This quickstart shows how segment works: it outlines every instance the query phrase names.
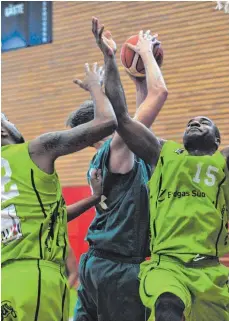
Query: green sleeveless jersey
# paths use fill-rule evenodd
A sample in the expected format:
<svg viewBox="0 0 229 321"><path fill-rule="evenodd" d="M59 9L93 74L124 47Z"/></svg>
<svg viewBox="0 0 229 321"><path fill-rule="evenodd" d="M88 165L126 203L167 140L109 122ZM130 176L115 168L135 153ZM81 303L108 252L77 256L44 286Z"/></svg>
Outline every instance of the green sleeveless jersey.
<svg viewBox="0 0 229 321"><path fill-rule="evenodd" d="M8 145L1 148L2 155L1 162L1 209L2 263L12 260L25 259L40 259L52 261L62 265L66 257L68 248L67 219L65 202L62 196L60 183L56 172L50 175L42 171L34 164L29 155L28 142L23 144Z"/></svg>
<svg viewBox="0 0 229 321"><path fill-rule="evenodd" d="M163 147L154 173L149 182L150 194L151 238L151 252L159 254L170 255L178 258L185 262L201 260L205 255L212 256L222 256L229 252L228 227L228 204L226 200L229 193L229 188L228 179L225 174L227 170L225 158L217 151L213 156L191 156L181 145L171 141L167 141Z"/></svg>

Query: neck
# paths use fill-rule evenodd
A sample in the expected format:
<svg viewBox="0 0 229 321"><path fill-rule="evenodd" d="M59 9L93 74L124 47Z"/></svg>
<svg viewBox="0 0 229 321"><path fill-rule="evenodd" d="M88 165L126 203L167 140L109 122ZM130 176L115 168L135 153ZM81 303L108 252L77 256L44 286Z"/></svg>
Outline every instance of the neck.
<svg viewBox="0 0 229 321"><path fill-rule="evenodd" d="M190 147L186 147L186 149L190 155L197 156L212 155L216 152L216 149L215 148L209 149L198 149Z"/></svg>

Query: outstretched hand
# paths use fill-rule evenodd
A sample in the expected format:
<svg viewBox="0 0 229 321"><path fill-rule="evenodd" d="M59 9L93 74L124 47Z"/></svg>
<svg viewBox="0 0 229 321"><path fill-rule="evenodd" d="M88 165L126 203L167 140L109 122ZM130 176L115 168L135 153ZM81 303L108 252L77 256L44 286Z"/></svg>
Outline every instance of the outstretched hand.
<svg viewBox="0 0 229 321"><path fill-rule="evenodd" d="M91 86L95 85L96 84L102 86L103 82L104 75L104 71L103 67L99 67L96 61L93 65L92 71L88 63L85 63L85 71L86 75L84 80L82 81L79 79L74 79L73 82L79 86L81 88L87 91L89 91Z"/></svg>
<svg viewBox="0 0 229 321"><path fill-rule="evenodd" d="M117 48L116 44L112 38L110 31L104 31L104 25L100 25L99 22L99 20L95 17L93 17L92 20L92 32L96 40L96 42L98 46L101 50L103 52L104 56L114 56L117 50Z"/></svg>
<svg viewBox="0 0 229 321"><path fill-rule="evenodd" d="M150 30L147 30L144 34L142 29L139 33L139 36L137 44L135 45L128 43L126 43L126 46L131 49L135 52L139 54L141 56L145 54L146 53L152 53L154 46L160 44L160 43L157 39L158 35L156 34L153 35L153 37L150 33Z"/></svg>

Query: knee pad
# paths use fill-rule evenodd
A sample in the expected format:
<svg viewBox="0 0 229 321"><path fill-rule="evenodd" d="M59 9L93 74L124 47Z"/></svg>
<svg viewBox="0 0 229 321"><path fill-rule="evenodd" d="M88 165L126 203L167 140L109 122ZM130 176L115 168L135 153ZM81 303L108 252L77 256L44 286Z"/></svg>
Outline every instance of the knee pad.
<svg viewBox="0 0 229 321"><path fill-rule="evenodd" d="M183 317L183 313L185 308L185 306L183 302L180 298L173 294L168 292L165 292L159 296L155 304L155 311L156 321L181 321Z"/></svg>

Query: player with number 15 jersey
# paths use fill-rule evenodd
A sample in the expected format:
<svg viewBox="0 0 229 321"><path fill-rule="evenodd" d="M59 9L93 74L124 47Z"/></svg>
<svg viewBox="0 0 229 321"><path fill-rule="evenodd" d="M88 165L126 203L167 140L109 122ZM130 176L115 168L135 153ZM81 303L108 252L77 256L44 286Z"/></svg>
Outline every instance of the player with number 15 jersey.
<svg viewBox="0 0 229 321"><path fill-rule="evenodd" d="M218 149L220 142L220 133L213 121L204 116L195 117L189 121L183 137L183 146L170 141L166 142L156 137L154 133L141 124L131 119L126 110L126 104L123 96L122 105L123 109L112 101L119 125L119 134L131 150L147 164L157 167L149 183L150 191L150 222L152 239L151 244L151 259L141 264L139 277L140 281L140 294L143 304L151 310L149 321L181 321L184 315L186 321L229 321L229 297L228 286L229 270L218 259L229 252L228 227L228 192L229 146L220 153ZM111 66L116 72L116 88L121 88L120 78L114 61L110 61Z"/></svg>
<svg viewBox="0 0 229 321"><path fill-rule="evenodd" d="M151 240L151 249L154 254L162 254L171 255L184 262L189 262L195 259L196 255L221 257L229 252L229 245L227 229L228 215L225 196L226 194L226 162L221 153L217 151L212 155L195 156L189 155L188 151L183 148L183 146L171 141L167 141L163 146L156 169L149 183L150 192L151 228L152 235Z"/></svg>
<svg viewBox="0 0 229 321"><path fill-rule="evenodd" d="M212 155L193 156L183 146L171 141L167 141L162 148L155 172L149 181L150 195L150 201L151 248L152 256L150 261L142 263L140 273L141 282L140 293L144 304L152 309L150 320L154 320L154 314L160 318L166 310L162 312L163 298L169 300L168 292L174 296L170 296L170 306L174 297L179 298L181 307L184 303L184 310L185 320L200 321L214 320L229 321L229 297L227 284L229 273L228 269L220 263L218 258L229 252L228 227L228 221L229 217L227 200L229 192L229 187L227 179L227 168L225 158L218 150ZM170 320L179 320L174 318Z"/></svg>

